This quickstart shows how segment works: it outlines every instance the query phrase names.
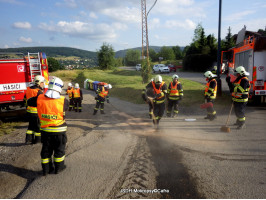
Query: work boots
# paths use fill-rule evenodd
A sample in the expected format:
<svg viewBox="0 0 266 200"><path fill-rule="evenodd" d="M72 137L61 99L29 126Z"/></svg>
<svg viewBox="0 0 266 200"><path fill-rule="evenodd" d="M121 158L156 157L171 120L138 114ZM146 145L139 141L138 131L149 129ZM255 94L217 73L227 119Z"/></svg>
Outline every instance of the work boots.
<svg viewBox="0 0 266 200"><path fill-rule="evenodd" d="M209 114L203 119L210 119L211 118Z"/></svg>
<svg viewBox="0 0 266 200"><path fill-rule="evenodd" d="M245 122L241 121L236 121L238 122L237 126L238 125L237 129L239 130L243 128L245 124Z"/></svg>
<svg viewBox="0 0 266 200"><path fill-rule="evenodd" d="M43 176L45 176L49 173L50 174L54 173L55 169L52 160L51 162L51 158L49 163L42 164L43 174Z"/></svg>
<svg viewBox="0 0 266 200"><path fill-rule="evenodd" d="M41 143L41 136L35 136L34 144Z"/></svg>
<svg viewBox="0 0 266 200"><path fill-rule="evenodd" d="M54 163L55 167L55 174L59 174L57 173L61 172L66 169L66 164L65 166L64 161L60 162L56 162Z"/></svg>
<svg viewBox="0 0 266 200"><path fill-rule="evenodd" d="M212 121L217 118L216 114L214 115L210 115L210 121Z"/></svg>
<svg viewBox="0 0 266 200"><path fill-rule="evenodd" d="M97 110L94 110L93 115L96 115L97 114Z"/></svg>
<svg viewBox="0 0 266 200"><path fill-rule="evenodd" d="M43 176L46 176L49 172L49 163L44 163L46 164L42 164L42 171L43 169L42 173L43 171Z"/></svg>
<svg viewBox="0 0 266 200"><path fill-rule="evenodd" d="M233 124L239 126L240 125L240 121L239 120L235 120L237 121Z"/></svg>
<svg viewBox="0 0 266 200"><path fill-rule="evenodd" d="M102 114L105 114L104 110L100 110L101 115Z"/></svg>
<svg viewBox="0 0 266 200"><path fill-rule="evenodd" d="M33 144L34 142L34 135L32 134L26 134L25 144Z"/></svg>
<svg viewBox="0 0 266 200"><path fill-rule="evenodd" d="M53 163L54 162L49 162L49 174L50 174L54 173L55 169Z"/></svg>

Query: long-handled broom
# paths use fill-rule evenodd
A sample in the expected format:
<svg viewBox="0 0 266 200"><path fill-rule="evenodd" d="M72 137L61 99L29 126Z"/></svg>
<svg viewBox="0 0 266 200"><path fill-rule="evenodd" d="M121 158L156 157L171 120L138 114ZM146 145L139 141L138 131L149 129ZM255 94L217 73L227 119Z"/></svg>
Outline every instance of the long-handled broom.
<svg viewBox="0 0 266 200"><path fill-rule="evenodd" d="M233 108L233 103L232 103L230 111L226 122L225 126L222 126L221 129L222 132L230 132L230 127L227 126L229 121L230 116Z"/></svg>

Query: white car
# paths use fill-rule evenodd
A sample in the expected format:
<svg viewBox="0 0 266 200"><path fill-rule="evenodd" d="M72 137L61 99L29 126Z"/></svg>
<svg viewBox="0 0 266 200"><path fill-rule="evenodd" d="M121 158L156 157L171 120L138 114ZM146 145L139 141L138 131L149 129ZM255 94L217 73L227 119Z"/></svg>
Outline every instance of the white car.
<svg viewBox="0 0 266 200"><path fill-rule="evenodd" d="M141 69L141 64L137 64L136 67L136 71L140 71Z"/></svg>
<svg viewBox="0 0 266 200"><path fill-rule="evenodd" d="M168 67L169 66L167 66L163 64L157 64L153 66L153 72L156 73L156 72L163 73L170 73L170 71Z"/></svg>

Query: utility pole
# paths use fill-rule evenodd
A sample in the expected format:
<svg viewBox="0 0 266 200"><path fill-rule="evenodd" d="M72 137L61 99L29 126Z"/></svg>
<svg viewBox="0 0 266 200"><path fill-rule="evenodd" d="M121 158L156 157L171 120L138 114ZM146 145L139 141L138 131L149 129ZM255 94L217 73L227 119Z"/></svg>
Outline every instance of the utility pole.
<svg viewBox="0 0 266 200"><path fill-rule="evenodd" d="M221 20L222 0L219 0L219 12L218 29L218 42L217 59L217 92L218 96L221 96L222 94L222 84L220 76L221 68L221 35L220 37L221 29Z"/></svg>
<svg viewBox="0 0 266 200"><path fill-rule="evenodd" d="M146 0L141 0L141 5L142 21L142 59L146 58L145 57L145 49L146 51L146 56L148 67L149 65L149 50L148 33L148 26L147 19L146 4Z"/></svg>

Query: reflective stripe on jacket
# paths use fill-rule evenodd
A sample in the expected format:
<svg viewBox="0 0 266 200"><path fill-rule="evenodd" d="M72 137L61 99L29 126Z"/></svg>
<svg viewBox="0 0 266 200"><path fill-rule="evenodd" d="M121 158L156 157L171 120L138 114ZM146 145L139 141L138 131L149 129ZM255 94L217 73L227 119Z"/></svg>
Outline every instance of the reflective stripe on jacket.
<svg viewBox="0 0 266 200"><path fill-rule="evenodd" d="M210 98L211 99L216 99L217 91L217 81L214 79L212 79L208 82L207 82L204 95ZM210 85L210 84L213 80L215 83L215 88L211 88Z"/></svg>
<svg viewBox="0 0 266 200"><path fill-rule="evenodd" d="M161 94L161 96L155 99L154 102L158 104L163 103L165 101L165 97L164 93L161 89L162 87L165 83L164 81L160 84L159 89L157 89L155 84L153 80L152 82L152 85L156 95L159 94Z"/></svg>
<svg viewBox="0 0 266 200"><path fill-rule="evenodd" d="M80 92L80 88L76 89L73 89L73 98L77 98L81 97Z"/></svg>
<svg viewBox="0 0 266 200"><path fill-rule="evenodd" d="M179 92L177 88L177 86L179 83L178 81L175 86L173 86L173 82L171 82L171 87L169 92L169 96L171 97L175 96L179 96Z"/></svg>
<svg viewBox="0 0 266 200"><path fill-rule="evenodd" d="M58 99L54 99L46 97L44 94L42 94L38 96L37 103L38 115L40 120L41 126L41 130L43 130L49 132L59 132L66 131L66 127L55 127L61 125L66 122L65 121L64 116L65 115L64 108L64 103L65 97L62 96Z"/></svg>
<svg viewBox="0 0 266 200"><path fill-rule="evenodd" d="M234 89L232 93L232 100L235 102L246 102L248 101L248 97L250 88L250 84L248 88L244 89L240 84L243 79L249 80L248 79L247 77L242 77L242 78L238 80L239 81L233 83L234 87Z"/></svg>
<svg viewBox="0 0 266 200"><path fill-rule="evenodd" d="M108 91L104 89L106 88L102 87L102 90L97 94L100 96L103 98L104 98L108 95Z"/></svg>
<svg viewBox="0 0 266 200"><path fill-rule="evenodd" d="M66 93L68 94L70 100L71 98L72 100L73 95L72 91L73 93L73 87L70 88L72 89L67 89Z"/></svg>
<svg viewBox="0 0 266 200"><path fill-rule="evenodd" d="M26 94L26 100L27 100L33 97L36 97L40 89L36 88L37 89L32 89L29 87L27 87ZM28 106L27 107L27 112L30 113L36 113L37 115L37 109L36 107Z"/></svg>

